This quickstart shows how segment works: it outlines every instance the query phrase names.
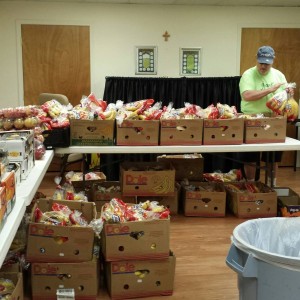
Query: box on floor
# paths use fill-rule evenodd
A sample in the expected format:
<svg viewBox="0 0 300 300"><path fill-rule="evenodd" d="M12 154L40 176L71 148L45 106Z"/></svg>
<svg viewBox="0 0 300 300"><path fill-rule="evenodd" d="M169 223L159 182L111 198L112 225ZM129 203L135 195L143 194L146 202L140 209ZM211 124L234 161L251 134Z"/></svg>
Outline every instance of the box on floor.
<svg viewBox="0 0 300 300"><path fill-rule="evenodd" d="M279 214L283 217L299 217L300 215L300 198L298 194L293 190L287 187L273 187L277 194Z"/></svg>

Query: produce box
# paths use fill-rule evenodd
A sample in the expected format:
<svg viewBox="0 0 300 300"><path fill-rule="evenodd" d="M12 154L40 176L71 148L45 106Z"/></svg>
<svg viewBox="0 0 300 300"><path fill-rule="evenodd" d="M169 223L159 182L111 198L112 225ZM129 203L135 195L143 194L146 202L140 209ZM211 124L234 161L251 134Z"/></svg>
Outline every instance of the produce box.
<svg viewBox="0 0 300 300"><path fill-rule="evenodd" d="M225 189L223 183L213 182L190 182L188 186L182 186L184 194L183 198L184 202L184 215L187 216L212 217L224 217L226 212L226 194Z"/></svg>
<svg viewBox="0 0 300 300"><path fill-rule="evenodd" d="M174 287L175 268L176 264L176 258L173 253L170 253L168 258L161 260L126 260L115 262L106 262L105 265L106 278L107 286L111 299L125 299L146 297L155 296L163 296L172 295Z"/></svg>
<svg viewBox="0 0 300 300"><path fill-rule="evenodd" d="M175 169L175 180L178 181L184 180L186 179L194 181L200 181L202 180L203 170L203 162L204 162L203 158L201 154L180 154L176 155L162 155L157 157L157 161L160 162L168 162L172 164Z"/></svg>
<svg viewBox="0 0 300 300"><path fill-rule="evenodd" d="M76 210L82 213L82 216L89 222L96 217L96 213L95 204L91 202L64 200L40 199L36 201L31 213L30 221L28 226L27 245L27 250L26 259L30 262L78 262L91 260L94 246L94 232L92 227L76 226L60 226L35 222L35 209L37 208L44 212L52 211L52 207L53 203L56 203L68 206L72 210Z"/></svg>
<svg viewBox="0 0 300 300"><path fill-rule="evenodd" d="M46 130L42 132L43 138L44 136L44 141L43 143L47 150L48 149L52 149L58 147L69 147L70 145L70 126L69 126L62 128L58 128L50 130Z"/></svg>
<svg viewBox="0 0 300 300"><path fill-rule="evenodd" d="M160 122L160 145L202 145L203 125L203 119L180 119L176 120L162 119Z"/></svg>
<svg viewBox="0 0 300 300"><path fill-rule="evenodd" d="M300 198L298 194L293 190L287 187L274 187L275 192L276 191L277 195L279 214L283 217L296 217L300 216Z"/></svg>
<svg viewBox="0 0 300 300"><path fill-rule="evenodd" d="M1 270L0 274L0 278L6 279L11 281L14 287L13 290L9 290L9 294L8 298L5 297L6 293L6 288L2 289L1 282L0 285L1 289L0 290L0 299L2 299L1 296L3 296L3 299L22 300L24 299L23 280L23 276L21 272L2 272Z"/></svg>
<svg viewBox="0 0 300 300"><path fill-rule="evenodd" d="M3 187L0 187L0 233L2 229L6 222L7 215L6 212L6 194L5 187L1 186Z"/></svg>
<svg viewBox="0 0 300 300"><path fill-rule="evenodd" d="M124 120L122 123L117 125L116 134L116 144L122 146L155 146L159 145L159 120Z"/></svg>
<svg viewBox="0 0 300 300"><path fill-rule="evenodd" d="M7 173L6 173L2 179L1 180L1 186L4 187L5 187L5 192L6 210L6 215L8 216L11 212L12 211L16 201L16 192L15 175L14 171L12 171Z"/></svg>
<svg viewBox="0 0 300 300"><path fill-rule="evenodd" d="M122 191L123 195L128 196L173 196L175 189L175 170L171 163L164 162L123 162L120 167L120 179Z"/></svg>
<svg viewBox="0 0 300 300"><path fill-rule="evenodd" d="M95 120L91 121L87 120L83 120L71 119L70 122L70 146L109 146L114 145L114 140L115 120Z"/></svg>
<svg viewBox="0 0 300 300"><path fill-rule="evenodd" d="M88 299L90 300L97 299L99 288L99 262L97 258L93 258L92 260L83 262L65 263L35 262L31 264L31 280L32 300L42 300L73 299L84 300Z"/></svg>
<svg viewBox="0 0 300 300"><path fill-rule="evenodd" d="M111 199L115 198L120 199L124 202L127 203L136 203L136 197L134 196L124 196L121 191L121 186L119 181L105 181L97 183L93 183L90 194L89 199L89 201L95 202L96 206L97 212L101 212L102 206L106 203L108 203Z"/></svg>
<svg viewBox="0 0 300 300"><path fill-rule="evenodd" d="M136 221L117 223L111 223L105 222L102 232L101 243L101 248L106 261L134 260L149 259L165 259L169 257L170 219L159 219L157 220Z"/></svg>
<svg viewBox="0 0 300 300"><path fill-rule="evenodd" d="M34 139L34 134L32 130L20 130L18 131L4 131L0 132L0 147L6 149L8 153L8 159L14 161L23 161L28 156L30 152L32 152L34 147L33 143Z"/></svg>
<svg viewBox="0 0 300 300"><path fill-rule="evenodd" d="M273 189L266 185L261 182L239 182L237 183L224 183L226 191L228 197L228 201L229 207L234 214L239 218L250 218L273 217L277 217L277 194Z"/></svg>
<svg viewBox="0 0 300 300"><path fill-rule="evenodd" d="M268 118L261 118L245 119L245 138L244 143L248 144L257 143L285 143L286 133L287 121L285 117L270 117Z"/></svg>
<svg viewBox="0 0 300 300"><path fill-rule="evenodd" d="M204 129L203 134L203 145L225 145L238 144L242 144L244 139L244 120L239 118L233 119L204 119L204 123L203 125Z"/></svg>

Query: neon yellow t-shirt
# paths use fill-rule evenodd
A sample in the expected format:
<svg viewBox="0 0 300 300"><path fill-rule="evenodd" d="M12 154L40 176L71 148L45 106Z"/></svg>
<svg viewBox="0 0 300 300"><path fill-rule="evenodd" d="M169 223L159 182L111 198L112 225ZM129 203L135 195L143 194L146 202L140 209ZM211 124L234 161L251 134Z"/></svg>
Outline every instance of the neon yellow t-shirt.
<svg viewBox="0 0 300 300"><path fill-rule="evenodd" d="M245 101L242 96L243 92L250 90L264 90L277 83L287 83L286 79L283 73L276 69L272 68L270 70L266 75L261 75L258 71L256 66L245 71L242 76L240 80L239 87L242 100L241 103L241 111L246 114L250 114L265 113L272 112L266 107L266 102L275 94L283 90L284 90L285 86L283 85L277 89L274 93L271 93L264 97L258 100L254 101Z"/></svg>

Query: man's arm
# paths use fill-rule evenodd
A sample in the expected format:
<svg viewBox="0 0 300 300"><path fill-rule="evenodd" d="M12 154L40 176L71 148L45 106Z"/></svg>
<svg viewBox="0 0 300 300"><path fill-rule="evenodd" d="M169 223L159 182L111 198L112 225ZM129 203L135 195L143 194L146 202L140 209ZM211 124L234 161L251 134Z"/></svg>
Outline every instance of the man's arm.
<svg viewBox="0 0 300 300"><path fill-rule="evenodd" d="M285 83L278 83L266 89L258 91L259 90L248 90L244 92L243 92L242 96L245 101L255 101L264 97L271 93L275 92L277 89Z"/></svg>

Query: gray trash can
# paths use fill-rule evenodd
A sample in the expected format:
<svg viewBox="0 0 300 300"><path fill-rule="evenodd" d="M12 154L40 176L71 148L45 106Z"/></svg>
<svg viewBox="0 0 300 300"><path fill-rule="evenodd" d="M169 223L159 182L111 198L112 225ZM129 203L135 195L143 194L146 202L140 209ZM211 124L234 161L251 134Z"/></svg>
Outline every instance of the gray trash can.
<svg viewBox="0 0 300 300"><path fill-rule="evenodd" d="M287 299L296 300L300 300L300 218L266 218L264 219L256 219L243 222L234 229L232 237L232 243L226 259L226 264L237 273L238 278L239 300L283 300Z"/></svg>

